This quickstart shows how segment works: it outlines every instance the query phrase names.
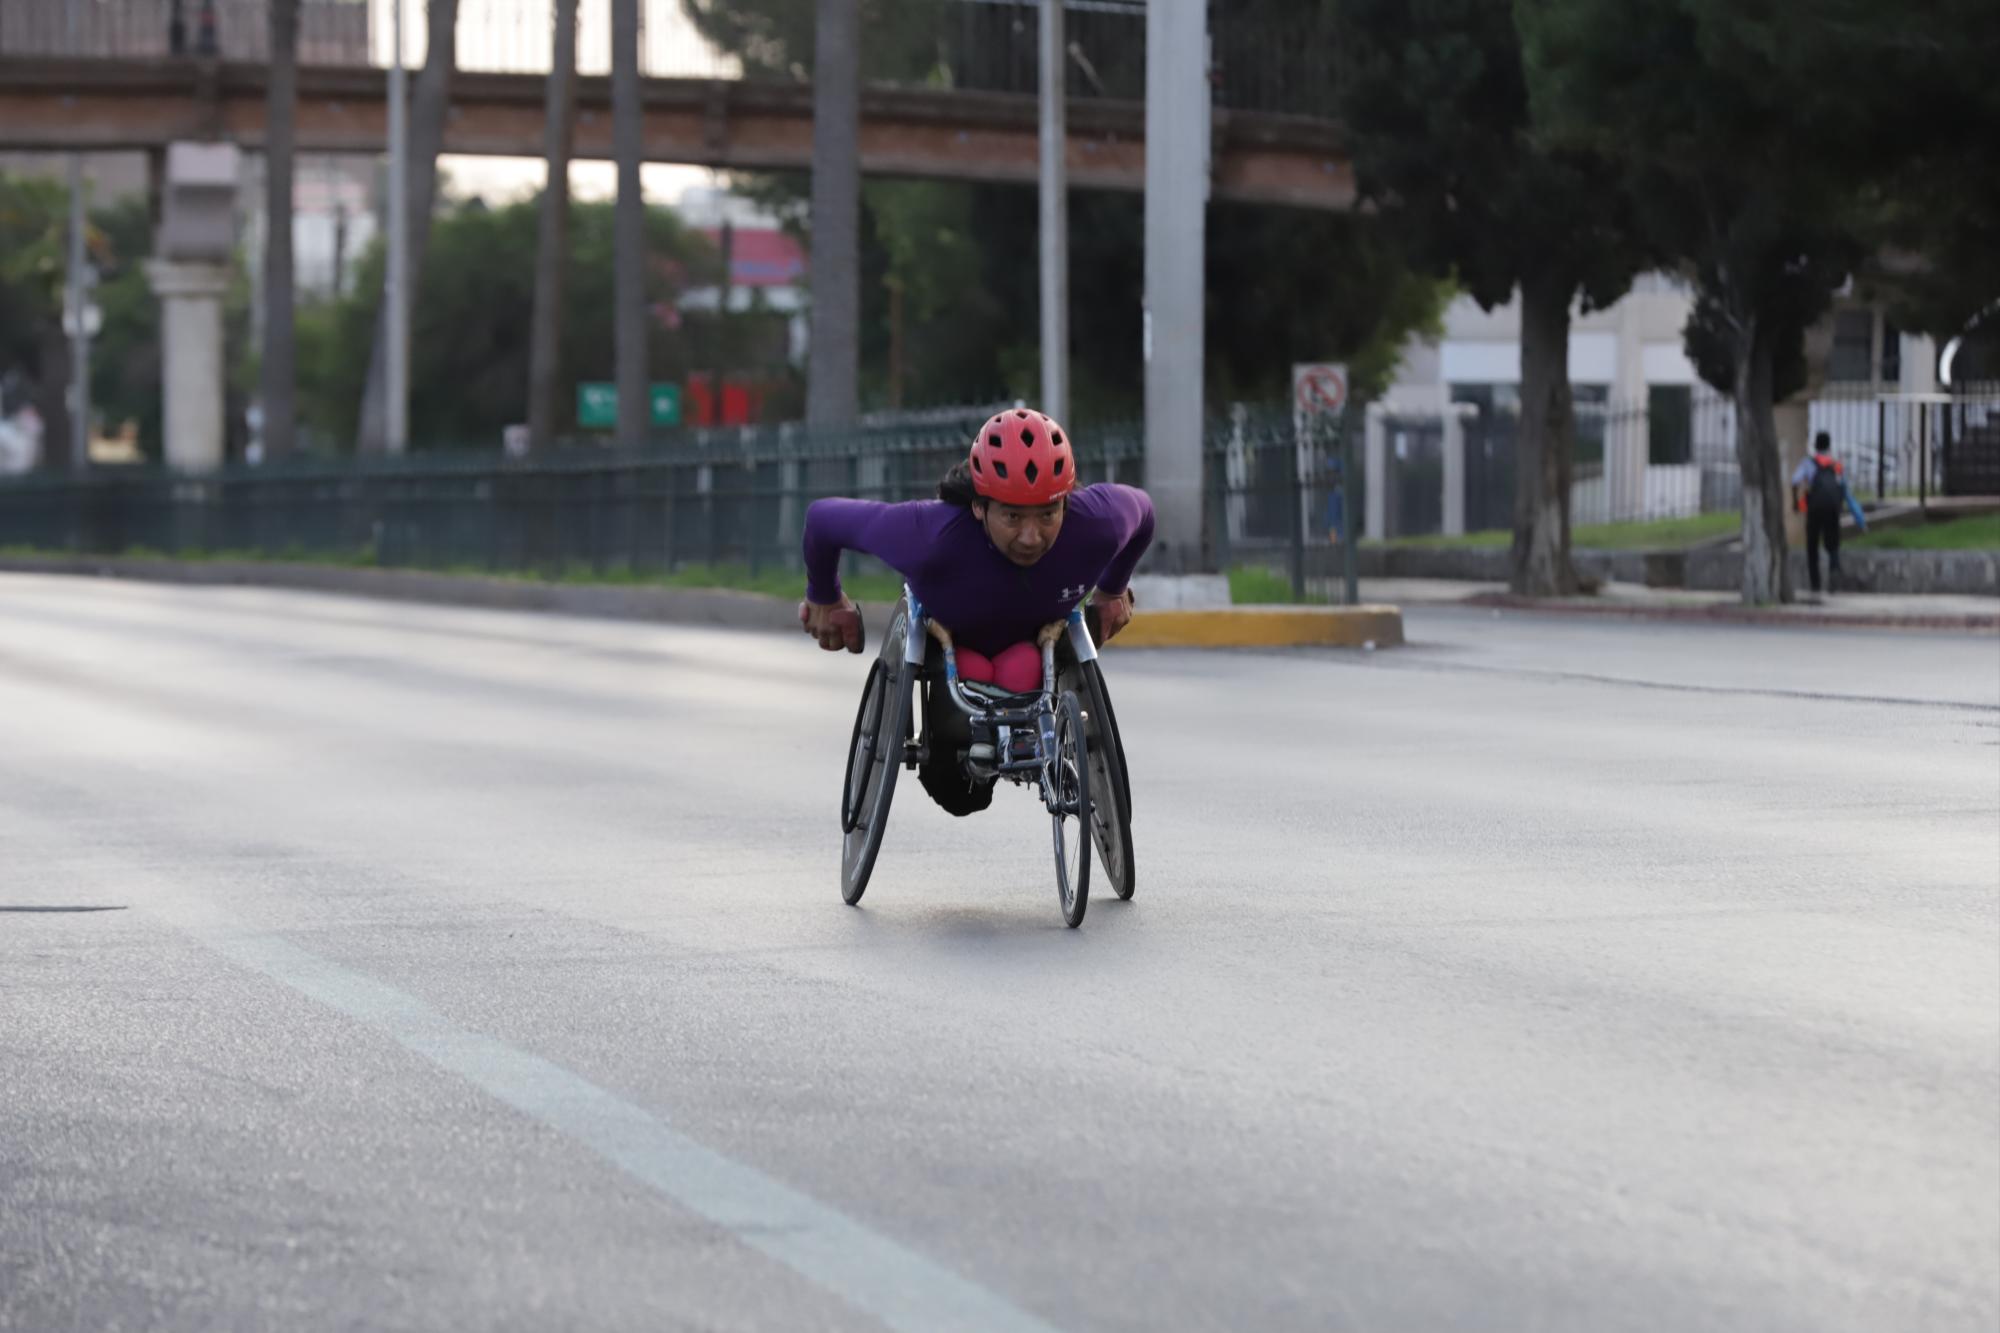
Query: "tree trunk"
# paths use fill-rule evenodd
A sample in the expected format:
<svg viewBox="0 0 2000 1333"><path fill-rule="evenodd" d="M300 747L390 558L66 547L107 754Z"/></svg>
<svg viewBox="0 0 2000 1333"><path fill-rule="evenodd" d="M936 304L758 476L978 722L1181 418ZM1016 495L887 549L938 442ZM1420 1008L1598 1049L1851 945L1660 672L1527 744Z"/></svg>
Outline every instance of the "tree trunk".
<svg viewBox="0 0 2000 1333"><path fill-rule="evenodd" d="M1742 488L1742 597L1747 605L1763 605L1794 600L1784 525L1785 490L1773 410L1773 341L1768 324L1753 313L1739 313L1734 352L1734 399L1737 421L1737 446Z"/></svg>
<svg viewBox="0 0 2000 1333"><path fill-rule="evenodd" d="M1516 487L1509 586L1518 595L1541 597L1574 595L1580 589L1570 552L1570 504L1575 428L1567 359L1571 302L1576 286L1564 276L1542 273L1527 276L1522 283L1521 410L1515 457Z"/></svg>
<svg viewBox="0 0 2000 1333"><path fill-rule="evenodd" d="M630 448L642 445L648 428L647 279L644 202L641 190L642 131L638 64L639 0L612 0L612 52L613 134L618 186L614 220L614 369L618 404L616 436L619 446Z"/></svg>
<svg viewBox="0 0 2000 1333"><path fill-rule="evenodd" d="M814 72L814 113L810 215L811 299L807 416L812 426L850 426L858 415L860 178L858 160L860 25L857 0L818 0Z"/></svg>
<svg viewBox="0 0 2000 1333"><path fill-rule="evenodd" d="M267 458L284 458L293 452L295 440L295 271L293 251L294 157L299 0L269 0L269 80L267 89L266 182L266 247L264 281L264 340L261 373L264 453Z"/></svg>
<svg viewBox="0 0 2000 1333"><path fill-rule="evenodd" d="M556 0L552 68L546 94L544 140L547 181L540 204L533 312L530 331L530 371L528 417L530 448L536 451L547 449L553 441L557 409L561 330L563 325L570 203L568 171L574 117L577 0Z"/></svg>
<svg viewBox="0 0 2000 1333"><path fill-rule="evenodd" d="M451 78L455 65L456 18L459 0L429 0L426 63L415 83L411 101L407 181L408 229L407 297L414 306L435 203L437 166L448 111ZM382 454L387 446L386 376L387 362L387 302L379 302L374 337L357 438L357 451L366 454Z"/></svg>

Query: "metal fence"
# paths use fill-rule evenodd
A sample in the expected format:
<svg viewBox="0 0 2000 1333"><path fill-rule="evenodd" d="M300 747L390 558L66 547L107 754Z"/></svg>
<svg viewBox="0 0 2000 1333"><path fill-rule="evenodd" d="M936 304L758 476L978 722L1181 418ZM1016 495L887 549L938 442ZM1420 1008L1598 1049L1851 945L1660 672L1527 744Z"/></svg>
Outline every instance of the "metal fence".
<svg viewBox="0 0 2000 1333"><path fill-rule="evenodd" d="M1572 526L1646 522L1738 511L1743 497L1733 401L1701 385L1653 385L1642 401L1612 403L1577 390L1571 512ZM1512 527L1519 414L1514 402L1483 393L1449 406L1392 404L1375 409L1371 419L1384 489L1378 538L1393 540L1499 531ZM1808 403L1808 433L1826 431L1856 496L1865 500L1936 495L2000 495L2000 384L1964 388L1956 394L1827 395Z"/></svg>
<svg viewBox="0 0 2000 1333"><path fill-rule="evenodd" d="M805 507L825 495L897 501L930 497L944 473L962 458L975 421L942 420L916 428L810 435L788 427L716 430L636 454L579 446L521 460L469 453L421 453L403 458L236 466L202 477L175 476L155 469L107 470L82 481L48 475L0 481L0 547L95 553L232 554L444 569L648 575L694 565L797 569ZM1288 415L1239 409L1205 439L1205 563L1210 569L1262 564L1298 582L1337 572L1342 472L1337 428L1301 443ZM1128 422L1079 433L1080 472L1087 481L1143 482L1143 431Z"/></svg>
<svg viewBox="0 0 2000 1333"><path fill-rule="evenodd" d="M269 0L7 0L0 4L0 56L134 59L197 54L250 63L268 59ZM870 38L863 50L863 76L872 82L1026 95L1038 89L1037 37L1040 0L872 0L866 10ZM1224 108L1332 117L1330 20L1311 12L1256 19L1217 14L1212 35L1214 98ZM641 73L656 77L809 80L812 6L794 6L785 22L760 23L745 60L717 48L688 16L682 0L641 0ZM1067 0L1064 23L1070 97L1143 101L1145 85L1145 5L1139 0ZM471 72L546 74L552 62L552 4L547 0L460 0L456 29L456 68ZM300 61L309 67L386 67L393 37L390 0L301 0ZM611 0L579 0L577 67L586 74L607 75L611 64ZM419 65L425 57L427 13L423 0L403 4L403 51L406 62Z"/></svg>
<svg viewBox="0 0 2000 1333"><path fill-rule="evenodd" d="M0 482L0 547L112 554L131 551L365 561L381 565L502 571L663 573L690 564L796 567L805 506L833 494L893 501L930 497L947 468L962 458L974 424L939 423L926 429L811 436L783 427L702 432L670 447L625 453L586 445L519 460L472 453L421 453L402 458L236 466L196 478L151 469L107 470L84 480L36 476ZM1110 431L1084 453L1086 477L1137 481L1141 446L1137 431Z"/></svg>

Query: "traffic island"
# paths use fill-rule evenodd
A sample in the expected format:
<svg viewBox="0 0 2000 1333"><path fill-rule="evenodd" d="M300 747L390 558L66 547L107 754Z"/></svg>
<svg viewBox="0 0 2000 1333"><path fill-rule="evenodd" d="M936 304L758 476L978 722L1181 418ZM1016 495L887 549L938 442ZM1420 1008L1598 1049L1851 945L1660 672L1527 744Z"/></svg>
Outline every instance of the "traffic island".
<svg viewBox="0 0 2000 1333"><path fill-rule="evenodd" d="M1109 648L1261 648L1317 646L1372 648L1399 646L1405 642L1401 609L1391 605L1367 604L1351 606L1248 606L1195 610L1137 610L1127 627L1110 642Z"/></svg>

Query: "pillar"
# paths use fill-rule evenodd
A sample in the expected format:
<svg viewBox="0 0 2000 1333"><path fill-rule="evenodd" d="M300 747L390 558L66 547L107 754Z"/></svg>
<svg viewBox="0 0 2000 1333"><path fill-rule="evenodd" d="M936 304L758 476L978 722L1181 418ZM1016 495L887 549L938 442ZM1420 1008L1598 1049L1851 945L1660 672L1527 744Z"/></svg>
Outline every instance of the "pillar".
<svg viewBox="0 0 2000 1333"><path fill-rule="evenodd" d="M211 261L155 259L147 263L146 274L161 305L162 374L165 460L173 470L196 472L218 469L224 461L225 424L223 299L230 279L227 265Z"/></svg>
<svg viewBox="0 0 2000 1333"><path fill-rule="evenodd" d="M1366 417L1364 475L1366 500L1363 533L1366 540L1381 541L1387 539L1386 500L1388 487L1386 413L1381 404L1369 404Z"/></svg>

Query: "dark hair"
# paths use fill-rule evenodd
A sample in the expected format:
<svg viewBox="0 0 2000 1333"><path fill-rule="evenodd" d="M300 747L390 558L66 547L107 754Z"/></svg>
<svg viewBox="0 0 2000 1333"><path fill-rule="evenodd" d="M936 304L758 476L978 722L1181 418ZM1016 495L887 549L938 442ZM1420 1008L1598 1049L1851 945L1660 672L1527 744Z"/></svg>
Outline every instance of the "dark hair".
<svg viewBox="0 0 2000 1333"><path fill-rule="evenodd" d="M1829 432L1822 430L1816 434L1814 441L1814 450L1820 452L1826 452L1831 450L1832 444Z"/></svg>
<svg viewBox="0 0 2000 1333"><path fill-rule="evenodd" d="M946 502L968 508L979 498L973 483L969 460L962 459L953 465L941 480L937 489L937 498Z"/></svg>

